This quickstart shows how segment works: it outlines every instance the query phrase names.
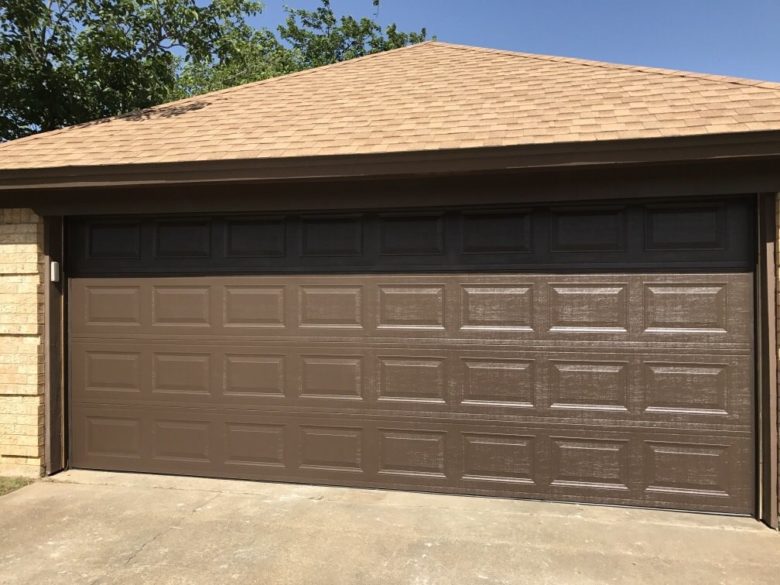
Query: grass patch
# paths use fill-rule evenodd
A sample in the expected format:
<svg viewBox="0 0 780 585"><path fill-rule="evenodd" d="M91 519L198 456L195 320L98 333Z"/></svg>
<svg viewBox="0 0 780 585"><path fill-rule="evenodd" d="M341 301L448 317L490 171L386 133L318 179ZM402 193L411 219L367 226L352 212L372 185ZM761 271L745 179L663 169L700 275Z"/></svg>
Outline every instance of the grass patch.
<svg viewBox="0 0 780 585"><path fill-rule="evenodd" d="M4 477L0 476L0 497L15 490L30 484L33 480L29 478L19 477Z"/></svg>

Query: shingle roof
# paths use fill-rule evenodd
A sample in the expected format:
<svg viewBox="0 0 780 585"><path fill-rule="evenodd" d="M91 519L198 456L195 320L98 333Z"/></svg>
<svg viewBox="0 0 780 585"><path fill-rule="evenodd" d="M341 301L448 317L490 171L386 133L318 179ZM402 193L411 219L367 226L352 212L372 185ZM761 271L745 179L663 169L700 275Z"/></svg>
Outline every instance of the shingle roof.
<svg viewBox="0 0 780 585"><path fill-rule="evenodd" d="M487 49L436 42L426 43L194 97L132 114L71 127L0 144L0 170L103 165L418 151L563 142L577 142L776 130L780 130L780 83L768 82Z"/></svg>

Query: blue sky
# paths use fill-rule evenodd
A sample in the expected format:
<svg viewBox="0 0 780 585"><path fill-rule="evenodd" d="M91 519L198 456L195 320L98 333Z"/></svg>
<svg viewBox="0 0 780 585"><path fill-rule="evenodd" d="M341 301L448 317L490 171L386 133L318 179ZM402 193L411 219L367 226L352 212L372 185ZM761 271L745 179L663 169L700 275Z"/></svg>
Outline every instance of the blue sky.
<svg viewBox="0 0 780 585"><path fill-rule="evenodd" d="M780 0L443 0L383 0L378 14L381 24L396 22L402 30L413 30L425 26L431 34L443 41L514 50L687 70L780 81ZM265 0L265 12L253 21L256 25L274 28L284 19L283 6L314 7L320 3L315 0ZM374 11L370 0L331 0L337 13L372 16Z"/></svg>

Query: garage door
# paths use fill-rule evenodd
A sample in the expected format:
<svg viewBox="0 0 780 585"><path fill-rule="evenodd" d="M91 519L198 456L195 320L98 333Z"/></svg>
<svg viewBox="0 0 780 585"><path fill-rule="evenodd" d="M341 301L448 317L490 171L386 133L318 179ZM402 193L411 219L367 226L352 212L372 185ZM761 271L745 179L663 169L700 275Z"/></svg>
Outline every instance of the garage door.
<svg viewBox="0 0 780 585"><path fill-rule="evenodd" d="M752 514L754 506L752 209L737 199L680 204L662 202L550 207L221 216L86 218L69 222L69 315L71 464L76 467L612 503Z"/></svg>

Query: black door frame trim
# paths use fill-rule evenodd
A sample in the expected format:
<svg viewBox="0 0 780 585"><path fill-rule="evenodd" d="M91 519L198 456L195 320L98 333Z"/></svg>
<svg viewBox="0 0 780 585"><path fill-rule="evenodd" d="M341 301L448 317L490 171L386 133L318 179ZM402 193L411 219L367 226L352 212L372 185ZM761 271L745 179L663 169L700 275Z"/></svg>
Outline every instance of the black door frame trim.
<svg viewBox="0 0 780 585"><path fill-rule="evenodd" d="M776 285L777 275L776 264L777 212L776 205L777 193L767 193L757 195L757 229L756 304L756 382L758 398L756 412L757 444L758 502L757 517L772 528L778 529L778 432L777 325L776 319L777 297Z"/></svg>
<svg viewBox="0 0 780 585"><path fill-rule="evenodd" d="M64 246L64 221L62 216L44 216L43 221L43 257L44 265L42 286L44 295L44 412L45 427L44 462L46 475L52 475L66 468L67 464L67 441L68 431L65 419L65 378L64 374L66 363L63 352L67 346L64 330L65 320L64 293L65 277L62 269ZM60 268L59 282L52 282L52 262L59 262Z"/></svg>

